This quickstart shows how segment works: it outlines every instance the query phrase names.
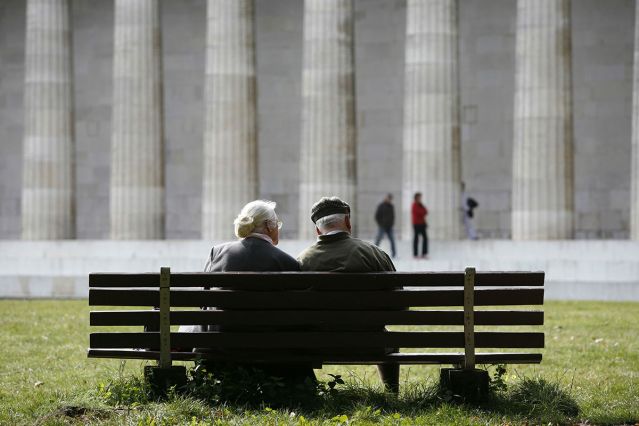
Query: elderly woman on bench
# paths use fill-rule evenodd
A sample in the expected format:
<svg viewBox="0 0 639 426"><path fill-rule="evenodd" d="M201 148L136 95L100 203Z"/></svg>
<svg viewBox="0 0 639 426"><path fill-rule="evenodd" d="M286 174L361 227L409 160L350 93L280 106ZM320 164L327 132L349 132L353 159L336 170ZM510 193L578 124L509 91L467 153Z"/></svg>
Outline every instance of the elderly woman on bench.
<svg viewBox="0 0 639 426"><path fill-rule="evenodd" d="M271 201L256 200L245 205L234 221L236 235L238 240L213 247L204 272L249 271L299 271L300 267L297 261L289 255L276 247L279 241L279 230L282 224L275 212L276 203Z"/></svg>
<svg viewBox="0 0 639 426"><path fill-rule="evenodd" d="M279 231L282 225L275 211L276 203L271 201L257 200L248 203L242 209L234 221L235 233L238 240L221 244L213 247L205 267L205 272L217 272L240 271L251 272L274 271L300 271L299 262L292 257L276 247L279 241ZM267 365L251 365L247 367L258 367L271 376L281 377L289 382L304 382L306 378L315 379L313 369L309 366L290 366L278 364ZM205 330L198 327L181 328L181 331L218 331L222 328L216 325L204 326ZM239 328L231 330L227 326L224 331L250 331ZM213 368L215 364L208 364L207 369Z"/></svg>

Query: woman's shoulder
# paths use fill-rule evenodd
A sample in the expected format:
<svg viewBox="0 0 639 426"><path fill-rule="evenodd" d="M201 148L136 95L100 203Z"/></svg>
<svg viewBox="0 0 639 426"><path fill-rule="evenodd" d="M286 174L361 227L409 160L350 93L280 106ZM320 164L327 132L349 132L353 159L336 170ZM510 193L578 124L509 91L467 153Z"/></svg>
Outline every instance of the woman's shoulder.
<svg viewBox="0 0 639 426"><path fill-rule="evenodd" d="M222 253L229 251L231 249L236 248L239 242L240 241L229 241L212 246L210 253L210 258L214 258Z"/></svg>
<svg viewBox="0 0 639 426"><path fill-rule="evenodd" d="M242 240L234 241L222 244L213 248L211 256L212 262L216 264L224 264L228 271L228 267L239 268L243 270L266 271L295 271L299 270L299 263L292 256L268 242L258 238L247 238Z"/></svg>

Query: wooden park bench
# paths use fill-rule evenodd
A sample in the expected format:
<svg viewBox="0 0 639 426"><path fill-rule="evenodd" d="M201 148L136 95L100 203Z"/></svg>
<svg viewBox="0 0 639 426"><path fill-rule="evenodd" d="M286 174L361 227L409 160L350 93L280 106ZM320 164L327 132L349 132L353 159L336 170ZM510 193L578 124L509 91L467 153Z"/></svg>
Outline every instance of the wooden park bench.
<svg viewBox="0 0 639 426"><path fill-rule="evenodd" d="M475 268L467 268L465 272L396 272L374 273L278 272L171 273L169 268L162 268L160 273L92 273L89 278L89 305L94 306L147 307L121 310L91 310L90 326L140 326L139 331L92 331L88 357L158 360L158 371L169 371L174 360L210 359L214 361L313 365L316 369L326 364L453 364L458 369L442 369L442 383L448 386L472 387L474 392L485 393L488 380L486 371L474 369L476 364L520 364L541 362L542 354L511 349L544 348L544 333L505 328L512 326L542 326L544 319L543 310L531 309L530 305L544 305L544 272L475 272ZM183 333L169 330L171 325L221 325L221 331ZM409 348L418 352L386 353L380 350L368 352L362 348ZM383 331L382 326L418 326L409 331ZM434 331L432 326L459 326L455 331ZM177 348L209 348L211 352L195 352ZM472 371L483 372L477 380L467 378ZM215 310L196 309L204 306L219 308ZM370 331L372 325L379 325L378 331ZM466 378L456 379L454 374L462 374ZM355 331L359 325L368 331ZM477 353L476 348L492 350ZM443 347L454 352L439 352ZM483 326L480 332L474 326Z"/></svg>

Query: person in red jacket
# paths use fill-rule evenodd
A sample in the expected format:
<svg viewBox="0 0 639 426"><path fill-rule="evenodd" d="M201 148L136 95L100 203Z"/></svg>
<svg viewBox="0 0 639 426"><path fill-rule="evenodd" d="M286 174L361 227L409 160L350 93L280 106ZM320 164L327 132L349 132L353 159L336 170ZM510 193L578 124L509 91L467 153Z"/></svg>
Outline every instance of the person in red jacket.
<svg viewBox="0 0 639 426"><path fill-rule="evenodd" d="M428 239L426 230L427 226L426 218L428 211L421 201L422 197L421 193L417 192L414 196L414 201L411 209L412 223L414 232L413 247L413 254L416 259L418 256L418 246L419 236L422 235L422 245L421 258L428 258Z"/></svg>

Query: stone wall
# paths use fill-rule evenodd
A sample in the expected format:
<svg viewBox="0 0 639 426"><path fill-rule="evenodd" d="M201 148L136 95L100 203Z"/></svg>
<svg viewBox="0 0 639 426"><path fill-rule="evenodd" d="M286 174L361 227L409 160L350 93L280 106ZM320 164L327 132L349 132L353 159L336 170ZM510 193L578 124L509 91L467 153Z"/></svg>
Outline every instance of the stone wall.
<svg viewBox="0 0 639 426"><path fill-rule="evenodd" d="M624 238L628 236L634 2L630 0L574 0L572 9L575 158L576 237L581 238ZM505 238L510 236L510 198L513 122L515 15L515 0L459 0L462 124L462 175L471 194L481 203L476 222L482 237ZM387 191L400 200L405 0L355 0L355 43L358 143L358 222L360 236L371 237L375 228L372 216L376 205ZM162 1L166 134L166 236L172 240L200 237L206 1L202 0ZM297 225L301 98L302 34L302 2L298 0L256 0L256 16L260 196L278 201L286 235L294 235ZM109 233L109 193L113 31L113 3L109 1L73 0L76 121L77 237L83 239L107 238ZM0 239L19 239L24 72L25 2L21 0L0 1Z"/></svg>
<svg viewBox="0 0 639 426"><path fill-rule="evenodd" d="M639 252L639 242L601 240L577 241L444 241L435 243L429 260L413 260L408 243L399 244L399 257L394 263L398 271L414 272L421 271L462 271L469 266L476 267L478 271L545 271L545 299L628 300L639 301L639 264L636 260ZM203 270L212 243L200 240L182 241L0 241L0 298L57 298L86 297L88 290L88 275L93 272L158 272L161 266L170 266L172 272L190 272ZM294 257L313 242L300 240L285 240L278 244L280 248ZM387 251L387 244L382 244Z"/></svg>

